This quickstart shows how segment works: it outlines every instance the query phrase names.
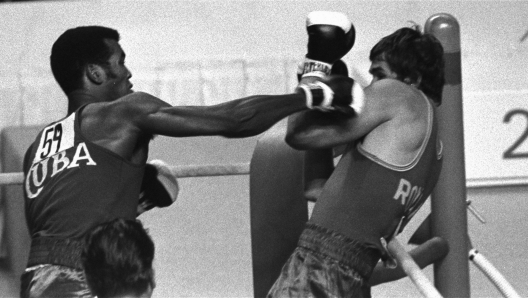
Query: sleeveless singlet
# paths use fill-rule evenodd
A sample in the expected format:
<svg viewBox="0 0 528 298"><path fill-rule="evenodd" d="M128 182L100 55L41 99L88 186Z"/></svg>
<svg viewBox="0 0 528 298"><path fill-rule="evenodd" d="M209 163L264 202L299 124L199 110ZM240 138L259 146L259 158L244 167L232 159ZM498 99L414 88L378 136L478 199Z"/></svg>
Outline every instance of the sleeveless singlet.
<svg viewBox="0 0 528 298"><path fill-rule="evenodd" d="M54 238L78 238L83 236L85 232L96 224L119 217L132 219L136 217L136 211L142 178L144 173L144 165L133 164L112 152L87 140L80 131L80 116L83 106L75 112L63 119L48 125L40 132L26 154L24 162L24 187L26 210L26 218L32 239L45 237Z"/></svg>
<svg viewBox="0 0 528 298"><path fill-rule="evenodd" d="M369 246L373 246L382 251L384 250L380 241L381 237L389 238L397 232L398 234L423 204L432 191L438 179L442 163L442 149L441 143L437 138L437 125L434 111L431 102L422 94L428 105L428 127L427 132L419 152L411 162L405 165L394 165L383 160L363 149L360 142L350 144L325 186L321 195L314 207L310 222L342 234L353 239L359 240Z"/></svg>

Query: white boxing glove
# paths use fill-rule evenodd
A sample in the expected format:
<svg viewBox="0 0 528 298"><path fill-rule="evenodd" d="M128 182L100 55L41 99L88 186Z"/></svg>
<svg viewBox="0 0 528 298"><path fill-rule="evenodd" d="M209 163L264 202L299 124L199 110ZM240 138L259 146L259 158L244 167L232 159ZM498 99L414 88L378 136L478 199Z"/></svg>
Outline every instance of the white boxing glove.
<svg viewBox="0 0 528 298"><path fill-rule="evenodd" d="M160 208L170 206L177 198L179 191L179 187L177 179L172 173L168 164L160 160L152 160L146 164L144 176L143 178L137 211L137 216L155 207L159 207Z"/></svg>

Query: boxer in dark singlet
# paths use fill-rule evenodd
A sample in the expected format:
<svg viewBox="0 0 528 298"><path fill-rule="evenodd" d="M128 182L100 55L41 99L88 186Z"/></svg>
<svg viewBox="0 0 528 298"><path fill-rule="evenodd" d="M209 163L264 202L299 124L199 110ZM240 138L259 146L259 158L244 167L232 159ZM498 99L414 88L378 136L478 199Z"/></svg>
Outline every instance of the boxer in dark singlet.
<svg viewBox="0 0 528 298"><path fill-rule="evenodd" d="M117 218L134 219L138 211L138 199L141 193L158 193L151 190L153 183L143 183L150 141L154 135L176 137L209 136L217 135L232 138L250 137L263 132L288 115L313 107L329 110L341 105L347 107L351 101L351 79L344 77L325 78L314 84L300 84L295 93L283 95L258 95L234 100L212 106L185 106L175 107L147 93L132 91L131 74L125 64L125 54L119 43L118 31L105 27L90 26L70 29L63 33L53 45L50 61L54 76L68 98L68 116L48 125L40 132L27 152L24 160L26 217L31 238L31 247L27 268L21 279L21 297L90 297L80 264L81 240L87 230L96 225Z"/></svg>

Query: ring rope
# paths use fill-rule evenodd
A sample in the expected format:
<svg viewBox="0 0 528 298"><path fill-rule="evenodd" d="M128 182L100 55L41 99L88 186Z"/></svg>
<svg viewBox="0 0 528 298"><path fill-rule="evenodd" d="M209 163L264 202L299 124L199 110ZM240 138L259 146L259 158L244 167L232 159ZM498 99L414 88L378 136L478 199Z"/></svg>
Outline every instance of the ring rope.
<svg viewBox="0 0 528 298"><path fill-rule="evenodd" d="M480 253L475 249L471 249L469 253L469 258L486 276L506 298L520 298L520 296L515 290L512 286L496 268Z"/></svg>
<svg viewBox="0 0 528 298"><path fill-rule="evenodd" d="M14 173L4 173L0 174L0 185L13 185L22 184L23 182L24 177L22 172L16 172Z"/></svg>
<svg viewBox="0 0 528 298"><path fill-rule="evenodd" d="M398 240L394 237L388 244L388 248L389 252L393 255L401 266L404 271L415 285L423 296L427 298L441 298L442 296L434 286L429 280Z"/></svg>
<svg viewBox="0 0 528 298"><path fill-rule="evenodd" d="M245 175L249 174L249 170L250 168L249 163L238 163L234 164L219 164L197 165L191 165L169 166L171 172L174 176L179 178L196 177L218 176L239 175ZM0 185L17 185L23 183L24 176L22 172L15 172L11 173L0 173Z"/></svg>
<svg viewBox="0 0 528 298"><path fill-rule="evenodd" d="M169 167L174 176L179 178L194 177L218 176L239 175L246 175L250 173L250 168L249 163L239 163L235 164L220 164L198 165L172 166Z"/></svg>

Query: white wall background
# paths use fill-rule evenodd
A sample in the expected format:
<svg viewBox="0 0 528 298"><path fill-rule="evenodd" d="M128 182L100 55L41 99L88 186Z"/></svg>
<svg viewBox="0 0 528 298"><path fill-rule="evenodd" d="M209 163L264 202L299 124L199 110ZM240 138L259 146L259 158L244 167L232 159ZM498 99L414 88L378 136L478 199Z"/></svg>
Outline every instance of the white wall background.
<svg viewBox="0 0 528 298"><path fill-rule="evenodd" d="M421 25L433 14L443 12L453 15L460 22L461 32L466 159L466 173L469 180L488 179L494 180L527 178L528 157L503 159L503 153L519 139L518 153L528 153L528 142L522 138L528 127L528 117L518 113L507 123L502 119L512 110L528 111L528 41L520 42L528 28L528 2L521 1L189 1L47 1L28 3L0 3L0 129L8 126L43 124L63 116L66 111L66 99L54 81L48 66L48 59L52 43L62 32L70 27L93 24L114 27L120 31L135 89L150 92L173 104L211 104L252 94L289 92L294 84L295 63L305 55L306 39L304 24L306 15L312 10L335 10L347 13L357 29L356 45L344 59L361 75L365 75L368 67L368 51L379 39L412 20ZM233 177L182 179L182 196L174 206L166 210L157 210L143 216L157 242L158 287L154 297L211 297L243 297L252 295L249 231L248 178ZM175 140L160 138L153 143L152 158L161 157L174 164L187 164L223 162L248 162L256 139L229 141L214 138ZM488 212L497 211L496 199L517 204L515 216L503 211L495 221L524 220L527 206L521 195L512 196L490 195L477 197ZM509 262L509 257L499 254L503 240L519 237L514 229L491 225L489 229L504 237L487 243L500 263ZM394 288L381 286L376 294L386 297L418 295L405 284ZM522 269L510 271L512 266L500 267L508 272L528 297L528 291ZM476 297L499 296L493 288L479 284L471 289ZM519 251L525 251L524 245L517 243Z"/></svg>

